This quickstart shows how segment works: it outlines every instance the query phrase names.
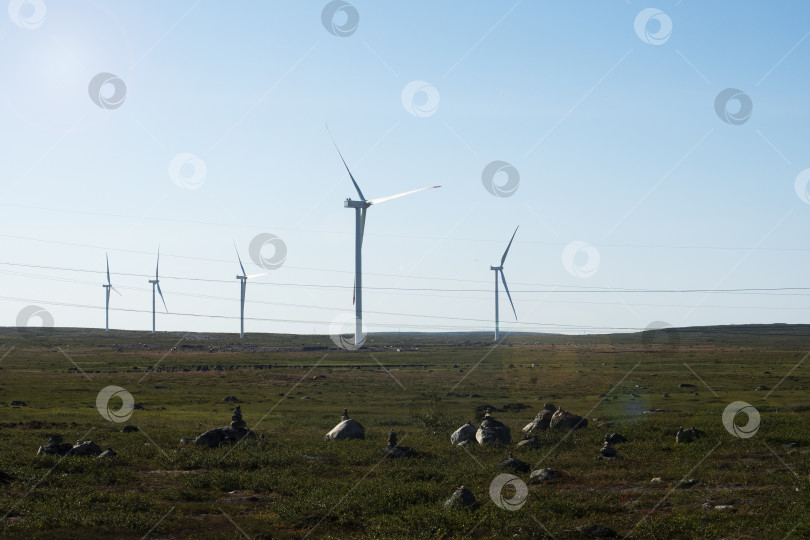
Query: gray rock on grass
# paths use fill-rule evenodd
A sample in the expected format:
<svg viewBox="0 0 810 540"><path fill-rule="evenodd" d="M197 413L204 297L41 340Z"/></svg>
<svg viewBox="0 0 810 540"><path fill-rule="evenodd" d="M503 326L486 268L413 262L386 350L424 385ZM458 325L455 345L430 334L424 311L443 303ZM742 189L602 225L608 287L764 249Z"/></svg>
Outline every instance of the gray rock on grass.
<svg viewBox="0 0 810 540"><path fill-rule="evenodd" d="M479 504L471 491L464 486L460 486L444 503L444 508L467 508L474 509L478 508Z"/></svg>
<svg viewBox="0 0 810 540"><path fill-rule="evenodd" d="M326 441L330 441L352 439L356 439L365 440L365 429L360 423L350 418L346 409L345 408L340 423L326 434L325 439Z"/></svg>
<svg viewBox="0 0 810 540"><path fill-rule="evenodd" d="M471 422L468 422L462 426L455 431L450 437L451 443L455 445L459 445L464 442L469 441L475 440L476 433L476 429Z"/></svg>
<svg viewBox="0 0 810 540"><path fill-rule="evenodd" d="M251 430L247 429L247 425L242 418L241 407L237 406L233 412L230 426L214 428L200 435L194 440L194 444L198 446L204 446L210 448L216 448L223 444L229 444L237 442L245 438L255 439L256 435Z"/></svg>

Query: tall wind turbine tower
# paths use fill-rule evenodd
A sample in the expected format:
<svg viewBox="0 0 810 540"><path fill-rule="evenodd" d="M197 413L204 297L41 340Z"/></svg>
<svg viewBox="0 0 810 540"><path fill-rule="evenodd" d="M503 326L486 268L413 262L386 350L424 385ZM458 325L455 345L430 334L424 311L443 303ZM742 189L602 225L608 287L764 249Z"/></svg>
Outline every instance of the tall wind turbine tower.
<svg viewBox="0 0 810 540"><path fill-rule="evenodd" d="M355 347L360 348L363 342L362 319L362 247L367 209L371 206L418 192L439 187L435 186L425 187L391 196L368 200L364 196L346 163L332 136L332 141L348 173L360 200L355 201L348 197L344 202L344 207L355 209L356 232L355 239L355 273L354 300L356 317L355 322Z"/></svg>
<svg viewBox="0 0 810 540"><path fill-rule="evenodd" d="M121 293L111 285L109 265L108 257L105 253L106 263L106 267L107 283L102 286L105 288L106 301L105 316L105 331L109 331L109 314L110 292L112 288L117 294L121 295Z"/></svg>
<svg viewBox="0 0 810 540"><path fill-rule="evenodd" d="M240 288L241 292L240 297L240 338L244 338L244 312L245 300L246 284L248 279L265 275L266 273L247 275L238 252L234 241L234 246L242 273L241 275L237 275L236 279L240 280Z"/></svg>
<svg viewBox="0 0 810 540"><path fill-rule="evenodd" d="M165 300L162 294L159 284L159 249L158 247L157 257L156 272L154 280L148 280L152 285L152 301L153 307L152 311L153 319L153 324L152 333L155 333L155 318L156 304L155 289L157 289L158 294L159 294L164 305L164 308L168 314L168 310L166 306Z"/></svg>
<svg viewBox="0 0 810 540"><path fill-rule="evenodd" d="M491 270L495 271L495 342L499 341L499 297L498 299L499 289L498 280L499 274L508 297L516 320L517 320L516 312L508 288L503 271L504 263L513 240L519 227L517 227L514 232L507 247L502 256L500 266L491 266Z"/></svg>

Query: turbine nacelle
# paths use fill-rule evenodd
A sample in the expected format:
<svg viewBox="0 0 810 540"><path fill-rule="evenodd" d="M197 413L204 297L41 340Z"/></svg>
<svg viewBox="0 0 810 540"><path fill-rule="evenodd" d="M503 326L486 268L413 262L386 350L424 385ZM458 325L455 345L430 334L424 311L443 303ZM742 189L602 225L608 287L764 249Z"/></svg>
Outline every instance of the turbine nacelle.
<svg viewBox="0 0 810 540"><path fill-rule="evenodd" d="M352 198L347 198L344 202L344 208L359 208L364 209L370 207L371 203L364 201L357 201L350 199Z"/></svg>

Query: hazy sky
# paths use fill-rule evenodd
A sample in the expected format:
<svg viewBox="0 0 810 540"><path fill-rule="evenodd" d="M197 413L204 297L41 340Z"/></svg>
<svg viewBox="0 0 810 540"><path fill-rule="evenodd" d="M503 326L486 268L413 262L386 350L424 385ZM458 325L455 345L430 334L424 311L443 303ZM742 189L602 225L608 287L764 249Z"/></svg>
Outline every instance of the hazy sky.
<svg viewBox="0 0 810 540"><path fill-rule="evenodd" d="M443 187L370 208L364 250L366 323L371 331L491 329L493 314L493 272L514 228L521 225L504 268L520 322L515 322L505 296L500 295L503 329L585 332L643 328L658 320L677 326L757 322L808 322L810 291L687 292L633 292L616 290L749 289L807 286L810 175L808 85L810 69L810 6L805 2L594 1L450 2L294 2L13 0L0 26L0 143L4 167L0 192L2 325L14 326L26 305L47 309L57 326L104 327L104 253L109 253L113 283L124 295L112 297L111 327L150 330L151 285L157 247L161 246L161 285L171 314L158 315L159 330L238 331L237 243L248 273L265 272L251 260L250 242L264 232L279 237L287 249L282 266L247 284L246 331L328 333L333 320L352 313L354 212L343 208L343 199L356 196L323 124L329 126L367 198L375 198L439 183ZM481 175L493 161L500 170L487 190ZM270 244L260 253L277 260Z"/></svg>

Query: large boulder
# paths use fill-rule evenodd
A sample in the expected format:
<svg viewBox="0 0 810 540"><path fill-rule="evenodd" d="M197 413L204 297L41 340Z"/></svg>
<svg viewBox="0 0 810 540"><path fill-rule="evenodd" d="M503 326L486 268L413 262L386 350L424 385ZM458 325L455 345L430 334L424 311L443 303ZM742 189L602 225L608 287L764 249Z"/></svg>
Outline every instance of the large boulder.
<svg viewBox="0 0 810 540"><path fill-rule="evenodd" d="M557 471L550 468L545 468L533 471L532 471L530 475L530 483L539 483L548 482L560 477L561 473Z"/></svg>
<svg viewBox="0 0 810 540"><path fill-rule="evenodd" d="M256 435L250 430L246 426L241 413L241 407L237 406L233 412L230 426L214 428L200 435L194 440L194 444L211 448L216 448L223 444L228 444L237 442L245 438L250 438L255 439Z"/></svg>
<svg viewBox="0 0 810 540"><path fill-rule="evenodd" d="M580 429L586 427L588 423L587 419L564 410L560 407L552 416L550 423L550 428L555 429Z"/></svg>
<svg viewBox="0 0 810 540"><path fill-rule="evenodd" d="M524 427L522 431L528 434L538 431L542 431L548 429L554 412L545 408L528 424Z"/></svg>
<svg viewBox="0 0 810 540"><path fill-rule="evenodd" d="M469 422L455 431L450 437L451 443L455 445L458 445L466 441L475 440L476 436L476 428Z"/></svg>
<svg viewBox="0 0 810 540"><path fill-rule="evenodd" d="M251 431L246 429L236 429L229 427L217 427L205 432L194 439L194 444L211 448L216 448L223 444L235 443L244 438L255 438L255 434Z"/></svg>
<svg viewBox="0 0 810 540"><path fill-rule="evenodd" d="M102 452L101 448L97 444L90 440L82 442L78 442L71 450L69 454L77 456L99 456Z"/></svg>
<svg viewBox="0 0 810 540"><path fill-rule="evenodd" d="M529 464L519 459L515 458L510 454L508 458L499 463L499 467L514 472L528 473L531 469Z"/></svg>
<svg viewBox="0 0 810 540"><path fill-rule="evenodd" d="M326 441L330 441L348 439L365 439L365 431L363 426L358 422L352 419L347 419L342 421L326 434L325 439Z"/></svg>
<svg viewBox="0 0 810 540"><path fill-rule="evenodd" d="M444 503L444 508L463 507L476 509L479 505L471 491L464 486L460 486Z"/></svg>
<svg viewBox="0 0 810 540"><path fill-rule="evenodd" d="M523 447L532 449L536 449L540 447L540 442L537 436L525 435L522 440L517 443L517 447Z"/></svg>
<svg viewBox="0 0 810 540"><path fill-rule="evenodd" d="M704 432L696 428L692 427L690 429L684 430L681 426L676 434L676 443L687 443L692 442L697 439L705 435Z"/></svg>
<svg viewBox="0 0 810 540"><path fill-rule="evenodd" d="M60 435L53 435L45 445L39 447L37 455L54 455L65 456L72 450L73 446L68 443L63 443Z"/></svg>
<svg viewBox="0 0 810 540"><path fill-rule="evenodd" d="M478 443L482 445L495 443L507 445L511 443L511 435L510 430L506 425L487 414L482 422L480 427L476 433L476 439Z"/></svg>

